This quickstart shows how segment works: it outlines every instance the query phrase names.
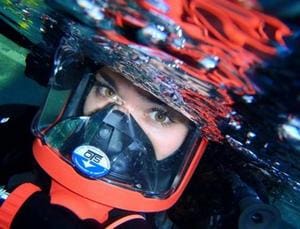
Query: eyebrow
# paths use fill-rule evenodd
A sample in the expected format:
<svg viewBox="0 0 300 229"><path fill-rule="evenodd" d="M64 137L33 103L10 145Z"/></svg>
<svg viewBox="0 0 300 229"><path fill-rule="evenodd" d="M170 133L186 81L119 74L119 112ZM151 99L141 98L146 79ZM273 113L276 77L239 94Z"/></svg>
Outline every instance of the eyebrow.
<svg viewBox="0 0 300 229"><path fill-rule="evenodd" d="M104 80L104 84L105 83L109 86L114 87L112 88L117 89L117 86L114 80L105 72L98 72L98 75L99 73L103 82Z"/></svg>

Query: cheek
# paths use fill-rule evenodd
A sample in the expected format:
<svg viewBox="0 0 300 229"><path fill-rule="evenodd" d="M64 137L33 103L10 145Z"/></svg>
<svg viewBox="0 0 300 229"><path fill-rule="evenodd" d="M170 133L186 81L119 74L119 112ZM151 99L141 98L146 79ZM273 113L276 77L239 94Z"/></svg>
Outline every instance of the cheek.
<svg viewBox="0 0 300 229"><path fill-rule="evenodd" d="M174 124L174 126L170 127L162 127L157 129L155 128L149 128L145 131L153 145L155 152L157 160L161 160L171 155L181 146L185 139L187 135L188 131L188 127L183 124Z"/></svg>
<svg viewBox="0 0 300 229"><path fill-rule="evenodd" d="M91 109L92 100L94 99L92 99L90 94L92 93L90 92L85 101L83 108L83 114L85 115L89 115L87 114L91 113L92 107Z"/></svg>
<svg viewBox="0 0 300 229"><path fill-rule="evenodd" d="M88 95L85 101L83 108L83 114L85 115L89 115L95 111L104 107L107 103L102 98L102 100L95 96L95 89L92 89Z"/></svg>

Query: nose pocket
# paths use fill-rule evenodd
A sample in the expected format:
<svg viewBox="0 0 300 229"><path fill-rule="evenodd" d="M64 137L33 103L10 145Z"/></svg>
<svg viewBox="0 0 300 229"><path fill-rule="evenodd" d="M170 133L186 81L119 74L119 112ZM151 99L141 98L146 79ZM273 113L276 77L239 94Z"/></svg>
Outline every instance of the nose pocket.
<svg viewBox="0 0 300 229"><path fill-rule="evenodd" d="M117 155L112 161L110 174L109 175L113 177L121 180L127 182L131 183L133 179L134 175L133 162L134 159L128 152L124 151L123 152Z"/></svg>

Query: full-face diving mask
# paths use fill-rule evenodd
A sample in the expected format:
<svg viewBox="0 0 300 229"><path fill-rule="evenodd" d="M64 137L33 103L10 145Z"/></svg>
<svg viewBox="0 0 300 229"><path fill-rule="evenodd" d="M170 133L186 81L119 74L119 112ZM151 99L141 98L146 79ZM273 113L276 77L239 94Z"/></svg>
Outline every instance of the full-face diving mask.
<svg viewBox="0 0 300 229"><path fill-rule="evenodd" d="M69 39L62 47L56 58L56 66L53 76L50 80L51 87L44 106L34 124L34 130L37 135L51 152L50 154L58 159L71 169L76 176L88 182L87 184L93 183L93 187L110 187L113 194L115 188L119 192L128 193L130 205L124 208L131 210L158 211L170 207L177 199L190 178L192 173L204 150L206 142L201 139L199 126L186 118L180 112L170 107L151 94L136 86L126 74L133 74L133 72L124 72L105 61L109 59L94 59L90 54L95 54L95 50L91 52L82 52L85 56L69 52L75 46L67 46ZM57 175L58 165L52 165L36 156L39 163L55 180L64 185L67 181L62 179L65 174ZM166 136L161 134L168 126L164 126L166 120L169 125L177 125L182 128L175 128ZM121 78L103 76L98 71L104 68ZM150 207L138 207L138 200L154 201ZM141 93L143 94L137 105L133 103ZM123 208L121 201L112 207ZM34 154L43 156L50 152L46 151ZM106 203L104 198L95 200L110 205L113 203ZM155 204L158 200L168 202L161 205ZM161 125L160 129L151 126L154 121L156 125ZM157 110L156 105L164 107L163 111ZM89 101L93 101L92 107L89 111ZM174 114L172 118L167 116L167 112ZM110 88L112 84L116 91L112 92ZM128 109L128 100L133 101ZM67 189L74 189L66 184ZM128 87L122 89L123 84ZM81 188L93 189L85 186ZM119 201L117 195L114 200ZM85 196L84 191L81 195Z"/></svg>

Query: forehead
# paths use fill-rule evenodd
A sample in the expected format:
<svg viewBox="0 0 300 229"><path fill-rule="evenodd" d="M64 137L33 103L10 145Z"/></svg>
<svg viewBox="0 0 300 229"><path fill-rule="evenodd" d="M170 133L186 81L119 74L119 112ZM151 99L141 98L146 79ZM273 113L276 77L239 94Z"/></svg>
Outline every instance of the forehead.
<svg viewBox="0 0 300 229"><path fill-rule="evenodd" d="M102 79L107 82L111 86L118 90L122 90L122 87L130 88L130 89L135 91L137 94L145 99L149 102L158 103L156 104L166 105L166 104L148 92L136 86L130 81L124 77L120 74L113 71L109 68L108 67L104 67L100 69L99 69L96 75L96 79L100 80L101 79Z"/></svg>

